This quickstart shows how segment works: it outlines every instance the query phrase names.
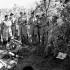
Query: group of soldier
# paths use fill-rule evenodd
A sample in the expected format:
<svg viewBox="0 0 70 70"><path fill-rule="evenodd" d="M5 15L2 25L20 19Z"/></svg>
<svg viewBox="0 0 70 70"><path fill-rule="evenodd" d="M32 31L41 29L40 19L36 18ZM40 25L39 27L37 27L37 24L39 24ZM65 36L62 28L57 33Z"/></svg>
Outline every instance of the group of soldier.
<svg viewBox="0 0 70 70"><path fill-rule="evenodd" d="M33 44L43 44L43 46L45 42L46 43L45 39L47 39L47 35L46 37L47 33L47 31L46 30L48 25L45 24L47 24L46 17L44 13L42 14L40 15L42 16L36 15L34 15L34 12L31 12L31 18L30 16L29 20L27 20L26 13L25 11L24 13L22 12L18 13L21 15L17 18L14 18L14 14L12 13L9 14L11 15L7 15L7 13L4 17L4 21L3 19L0 25L0 34L1 42L7 41L7 42L12 39L16 39L15 38L20 42L25 43L29 42Z"/></svg>

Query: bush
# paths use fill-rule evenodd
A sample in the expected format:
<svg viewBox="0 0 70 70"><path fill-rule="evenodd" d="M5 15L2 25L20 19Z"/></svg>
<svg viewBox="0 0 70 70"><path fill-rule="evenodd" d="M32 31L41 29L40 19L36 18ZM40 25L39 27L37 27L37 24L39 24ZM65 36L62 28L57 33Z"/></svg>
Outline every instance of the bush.
<svg viewBox="0 0 70 70"><path fill-rule="evenodd" d="M63 26L57 27L52 31L52 35L49 41L49 45L50 43L52 50L53 50L52 53L53 51L55 55L55 52L54 51L58 50L59 51L67 53L69 53L70 49L70 44L69 46L70 42L70 24L69 23L65 23L63 24L61 25ZM52 48L52 47L53 47L54 48Z"/></svg>

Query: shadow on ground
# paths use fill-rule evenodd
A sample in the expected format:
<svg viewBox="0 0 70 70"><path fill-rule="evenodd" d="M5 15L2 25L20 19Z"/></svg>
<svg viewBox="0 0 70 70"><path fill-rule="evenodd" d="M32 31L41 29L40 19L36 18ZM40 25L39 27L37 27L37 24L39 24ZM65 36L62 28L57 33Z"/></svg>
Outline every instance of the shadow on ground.
<svg viewBox="0 0 70 70"><path fill-rule="evenodd" d="M15 69L14 67L14 70L24 70L22 69L26 66L31 66L35 69L33 70L70 70L70 59L68 56L66 59L62 60L54 58L52 56L44 58L43 57L44 53L43 55L43 49L45 48L41 47L39 49L39 45L36 49L34 46L35 50L34 51L30 53L30 51L29 50L25 50L25 49L22 51L21 51L23 54L23 59L19 59L18 64Z"/></svg>

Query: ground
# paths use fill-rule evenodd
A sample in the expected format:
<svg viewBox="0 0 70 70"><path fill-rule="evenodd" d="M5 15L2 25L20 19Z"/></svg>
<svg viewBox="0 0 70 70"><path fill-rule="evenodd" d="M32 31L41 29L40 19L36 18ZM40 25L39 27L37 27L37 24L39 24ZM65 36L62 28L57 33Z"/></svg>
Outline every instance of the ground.
<svg viewBox="0 0 70 70"><path fill-rule="evenodd" d="M24 70L22 69L27 66L31 66L35 69L33 70L70 70L70 57L65 58L67 59L62 60L54 58L51 56L47 57L43 57L43 47L40 47L39 49L39 45L36 49L35 47L31 50L34 50L30 53L31 52L25 49L22 51L23 55L23 59L19 59L18 64L14 69L15 70Z"/></svg>

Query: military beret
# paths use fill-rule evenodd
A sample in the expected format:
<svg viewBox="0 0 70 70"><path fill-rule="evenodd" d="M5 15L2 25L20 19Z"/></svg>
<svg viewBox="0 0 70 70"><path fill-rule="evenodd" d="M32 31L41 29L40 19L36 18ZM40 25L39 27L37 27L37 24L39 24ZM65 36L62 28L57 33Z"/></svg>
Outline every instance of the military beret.
<svg viewBox="0 0 70 70"><path fill-rule="evenodd" d="M10 13L10 16L15 15L12 13Z"/></svg>

